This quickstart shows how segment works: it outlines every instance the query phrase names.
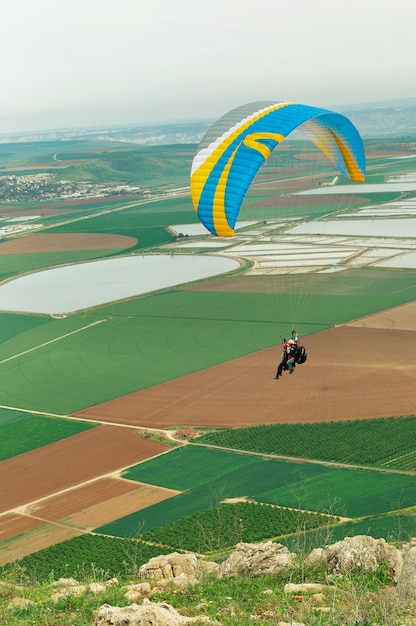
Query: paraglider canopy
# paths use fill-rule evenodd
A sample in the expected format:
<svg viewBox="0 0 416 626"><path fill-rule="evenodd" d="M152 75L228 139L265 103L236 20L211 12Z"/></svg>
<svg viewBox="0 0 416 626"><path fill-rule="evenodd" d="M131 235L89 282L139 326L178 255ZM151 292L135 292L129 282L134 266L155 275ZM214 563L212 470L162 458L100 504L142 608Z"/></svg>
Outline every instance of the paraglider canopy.
<svg viewBox="0 0 416 626"><path fill-rule="evenodd" d="M330 162L346 177L355 182L362 182L365 178L365 156L362 140L357 130L347 117L329 110L296 103L253 102L234 109L218 120L207 132L199 145L192 164L190 187L192 202L200 220L212 234L223 237L234 236L234 229L240 209L246 193L258 170L274 149L280 143L296 128L317 146Z"/></svg>

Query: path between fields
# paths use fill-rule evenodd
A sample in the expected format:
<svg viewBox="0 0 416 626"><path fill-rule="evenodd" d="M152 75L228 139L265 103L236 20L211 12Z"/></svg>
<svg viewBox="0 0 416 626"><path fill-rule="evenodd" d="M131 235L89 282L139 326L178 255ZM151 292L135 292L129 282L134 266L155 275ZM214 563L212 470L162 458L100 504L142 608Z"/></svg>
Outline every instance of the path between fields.
<svg viewBox="0 0 416 626"><path fill-rule="evenodd" d="M382 467L346 463L273 454L238 449L197 442L193 442L194 445L222 450L228 452L232 452L257 456L267 459L275 459L298 463L301 462L348 469L357 469L375 471L382 473L388 473L410 475L416 475L416 471L410 470L402 470L391 468L380 468ZM0 409L5 409L39 415L62 418L78 421L128 428L137 430L139 434L146 436L146 432L151 436L160 436L165 438L178 444L187 445L189 441L177 436L174 430L168 430L146 427L140 427L136 425L107 421L101 421L98 419L76 417L71 415L55 414L4 405L0 405ZM131 466L127 466L109 474L105 474L80 484L76 486L79 487L105 477L117 477L119 472L123 471ZM53 495L59 495L75 487L71 487ZM39 501L33 501L34 504ZM170 451L161 453L165 454Z"/></svg>
<svg viewBox="0 0 416 626"><path fill-rule="evenodd" d="M45 346L53 343L84 330L101 323L107 321L107 319L102 319L91 323L85 326L60 336L28 349L19 353L15 354L0 361L0 365L4 363L19 357L36 350ZM0 407L1 408L11 408L9 407Z"/></svg>
<svg viewBox="0 0 416 626"><path fill-rule="evenodd" d="M35 515L26 512L28 508L38 505L50 499L89 485L106 478L125 480L120 474L129 468L130 464L110 472L99 475L66 488L2 512L1 517L10 514L15 514L49 523L59 527L86 531L74 525L68 525L58 521L51 521ZM271 460L276 459L291 462L311 463L331 467L377 471L383 473L391 473L415 475L416 472L408 471L403 471L387 468L382 468L340 463L326 461L284 456L230 448L210 444L198 443L193 443L192 445L216 449L239 454L245 454ZM146 428L139 428L136 426L118 423L112 425L124 428L134 428L142 437L146 435L164 437L176 443L180 446L189 445L189 441L177 437L176 431ZM12 410L21 410L28 413L34 413L38 414L39 412L0 406L0 408L8 408ZM338 516L341 521L348 521L351 519ZM56 416L59 417L68 417L68 419L80 420L80 418L74 418L66 416ZM244 500L247 498L243 494L238 500ZM170 450L160 453L167 454ZM277 505L278 508L288 508ZM93 422L94 420L82 420ZM107 421L104 425L110 425Z"/></svg>
<svg viewBox="0 0 416 626"><path fill-rule="evenodd" d="M166 200L166 195L154 195L151 198L139 199L129 202L120 206L103 209L85 215L73 217L59 223L60 226L95 218L104 215L111 213L124 211L124 210L143 205L159 201ZM56 228L56 223L40 227L36 232L40 232L46 230ZM189 195L189 191L187 192L177 192L169 194L173 197Z"/></svg>

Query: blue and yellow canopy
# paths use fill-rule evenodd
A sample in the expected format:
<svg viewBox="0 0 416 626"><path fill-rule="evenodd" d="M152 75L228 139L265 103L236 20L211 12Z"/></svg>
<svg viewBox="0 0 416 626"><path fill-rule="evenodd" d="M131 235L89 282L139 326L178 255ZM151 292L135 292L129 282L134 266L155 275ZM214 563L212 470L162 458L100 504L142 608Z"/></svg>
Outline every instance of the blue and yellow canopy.
<svg viewBox="0 0 416 626"><path fill-rule="evenodd" d="M346 177L355 182L362 182L365 178L365 156L362 140L357 130L347 117L332 111L302 104L291 103L255 102L234 109L218 120L203 137L193 161L190 182L191 198L200 220L212 234L223 237L233 237L234 229L243 199L258 170L277 145L296 129L300 131L317 146L330 162Z"/></svg>

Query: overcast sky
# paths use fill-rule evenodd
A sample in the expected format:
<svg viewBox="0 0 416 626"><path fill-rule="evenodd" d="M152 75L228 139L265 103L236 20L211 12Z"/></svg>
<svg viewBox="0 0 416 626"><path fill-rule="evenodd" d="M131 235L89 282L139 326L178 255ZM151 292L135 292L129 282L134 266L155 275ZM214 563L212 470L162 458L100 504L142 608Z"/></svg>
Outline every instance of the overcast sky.
<svg viewBox="0 0 416 626"><path fill-rule="evenodd" d="M416 96L416 0L17 0L0 0L0 47L2 62L0 74L0 132L92 125L217 118L235 106L255 100L288 100L323 106L339 105Z"/></svg>

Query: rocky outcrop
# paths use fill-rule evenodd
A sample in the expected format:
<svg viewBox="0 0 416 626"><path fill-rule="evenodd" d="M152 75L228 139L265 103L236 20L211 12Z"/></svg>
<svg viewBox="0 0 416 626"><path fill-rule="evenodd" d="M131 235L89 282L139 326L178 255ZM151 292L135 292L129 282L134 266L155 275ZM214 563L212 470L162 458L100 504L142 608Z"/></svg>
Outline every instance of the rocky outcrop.
<svg viewBox="0 0 416 626"><path fill-rule="evenodd" d="M364 572L374 573L380 565L386 565L388 574L392 581L396 582L400 575L403 564L403 559L400 551L393 546L389 545L384 539L375 539L369 536L363 535L353 537L349 537L324 548L318 548L312 551L306 560L306 564L312 567L322 564L326 565L330 574L346 574L356 569L358 569Z"/></svg>
<svg viewBox="0 0 416 626"><path fill-rule="evenodd" d="M114 607L107 604L102 605L94 620L94 626L180 626L190 624L220 624L204 616L190 618L180 615L175 609L165 602L154 603L147 597L156 591L160 593L166 584L186 587L200 581L207 573L220 577L227 577L233 575L255 577L275 574L283 569L293 569L297 556L281 544L270 542L260 544L238 543L233 553L221 564L199 559L193 554L174 553L153 558L139 569L141 582L129 585L126 595L130 602L142 601L142 604L132 604L125 608ZM402 553L383 539L375 539L366 535L347 538L324 548L314 549L306 559L306 564L312 568L325 564L329 573L343 576L357 569L374 574L380 565L384 565L392 581L397 583L395 592L390 586L391 593L396 594L398 606L416 604L416 545L409 545L404 563ZM297 584L287 583L284 588L284 594L292 594L294 598L322 614L334 611L331 598L336 588L328 577L328 584L305 582ZM296 623L275 621L278 626ZM264 616L269 613L265 609Z"/></svg>
<svg viewBox="0 0 416 626"><path fill-rule="evenodd" d="M219 568L219 576L223 577L235 575L257 577L266 574L274 574L283 569L289 569L293 567L293 560L296 555L290 552L286 547L281 544L270 541L262 544L239 543L234 551L227 560L222 563Z"/></svg>
<svg viewBox="0 0 416 626"><path fill-rule="evenodd" d="M176 552L166 555L159 556L151 559L139 569L139 578L151 581L161 587L172 584L178 587L184 587L195 584L205 576L210 573L216 574L219 568L218 564L213 562L198 560L195 554L181 554Z"/></svg>
<svg viewBox="0 0 416 626"><path fill-rule="evenodd" d="M402 604L407 605L414 603L416 607L416 547L412 547L405 556L401 573L397 583L395 592L398 599Z"/></svg>
<svg viewBox="0 0 416 626"><path fill-rule="evenodd" d="M94 621L93 626L184 626L192 624L206 624L212 626L218 625L220 623L211 621L206 616L190 617L181 616L169 603L154 603L144 598L142 605L133 604L129 606L120 608L105 604L100 607Z"/></svg>

